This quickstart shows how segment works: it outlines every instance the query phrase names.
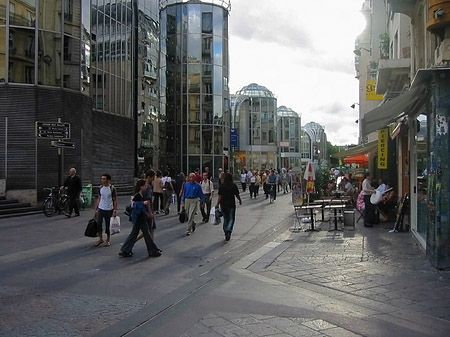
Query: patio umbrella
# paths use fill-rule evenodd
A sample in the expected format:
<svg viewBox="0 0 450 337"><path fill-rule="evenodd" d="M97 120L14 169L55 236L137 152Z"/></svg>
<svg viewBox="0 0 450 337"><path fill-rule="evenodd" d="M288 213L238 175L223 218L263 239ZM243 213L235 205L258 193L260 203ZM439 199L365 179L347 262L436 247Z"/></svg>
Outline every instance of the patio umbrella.
<svg viewBox="0 0 450 337"><path fill-rule="evenodd" d="M314 167L312 163L313 162L308 162L306 167L304 175L304 179L306 180L306 193L308 193L308 206L309 204L309 199L310 193L314 193L315 189L315 174Z"/></svg>

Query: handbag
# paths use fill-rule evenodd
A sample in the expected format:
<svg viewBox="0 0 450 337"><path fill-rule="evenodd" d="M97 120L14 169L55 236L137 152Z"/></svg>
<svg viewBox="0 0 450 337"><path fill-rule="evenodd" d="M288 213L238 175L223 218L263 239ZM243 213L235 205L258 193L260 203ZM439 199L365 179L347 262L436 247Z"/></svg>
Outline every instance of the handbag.
<svg viewBox="0 0 450 337"><path fill-rule="evenodd" d="M218 225L221 224L221 218L223 215L223 211L222 213L221 209L217 208L215 210L215 220L214 225Z"/></svg>
<svg viewBox="0 0 450 337"><path fill-rule="evenodd" d="M179 219L180 223L184 223L185 222L187 217L185 208L183 207L179 215Z"/></svg>
<svg viewBox="0 0 450 337"><path fill-rule="evenodd" d="M98 236L98 232L97 223L94 217L88 222L84 235L88 237L96 237Z"/></svg>
<svg viewBox="0 0 450 337"><path fill-rule="evenodd" d="M120 233L120 217L118 216L114 216L116 217L112 217L110 223L110 235L114 235L115 234Z"/></svg>

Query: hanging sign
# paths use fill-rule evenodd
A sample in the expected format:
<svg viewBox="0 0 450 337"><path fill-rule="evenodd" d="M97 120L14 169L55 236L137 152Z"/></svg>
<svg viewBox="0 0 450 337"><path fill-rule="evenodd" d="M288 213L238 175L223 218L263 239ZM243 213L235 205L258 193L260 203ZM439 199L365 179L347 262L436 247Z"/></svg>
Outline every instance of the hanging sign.
<svg viewBox="0 0 450 337"><path fill-rule="evenodd" d="M385 129L379 130L378 133L378 169L387 169L388 153L388 130L386 127Z"/></svg>

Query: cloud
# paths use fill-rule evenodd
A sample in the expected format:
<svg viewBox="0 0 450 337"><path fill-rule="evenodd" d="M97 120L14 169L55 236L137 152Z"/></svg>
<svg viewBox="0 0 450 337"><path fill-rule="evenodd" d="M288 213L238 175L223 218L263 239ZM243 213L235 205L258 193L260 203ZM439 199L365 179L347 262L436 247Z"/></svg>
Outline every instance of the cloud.
<svg viewBox="0 0 450 337"><path fill-rule="evenodd" d="M294 0L285 0L275 3L270 0L235 0L230 15L230 89L233 94L244 86L254 82L266 87L276 95L278 106L285 105L302 115L302 125L312 121L324 125L329 141L335 145L356 144L358 137L358 124L354 123L358 116L356 111L350 108L351 103L358 101L359 83L355 78L354 56L353 51L356 36L362 31L361 17L358 13L363 0L336 1L332 0L317 0L313 2Z"/></svg>

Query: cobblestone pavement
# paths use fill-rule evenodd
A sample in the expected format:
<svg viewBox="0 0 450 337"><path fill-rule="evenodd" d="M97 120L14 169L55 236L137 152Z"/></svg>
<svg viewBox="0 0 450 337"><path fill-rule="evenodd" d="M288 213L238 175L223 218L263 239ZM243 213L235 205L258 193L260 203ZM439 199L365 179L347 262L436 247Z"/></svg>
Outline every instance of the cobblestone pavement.
<svg viewBox="0 0 450 337"><path fill-rule="evenodd" d="M282 282L303 290L309 290L330 295L330 303L339 298L376 310L373 314L386 323L386 331L366 331L362 328L345 328L336 323L319 318L309 317L286 317L216 312L204 317L192 328L180 337L220 336L401 336L395 333L395 325L410 331L408 336L448 336L450 329L450 271L439 271L433 268L416 241L409 233L389 233L392 224L381 224L368 229L357 223L356 231L328 231L330 224L323 221L321 232L292 232L284 242L247 266L246 270L264 277ZM359 316L363 321L365 314L358 314L350 309L348 314Z"/></svg>
<svg viewBox="0 0 450 337"><path fill-rule="evenodd" d="M41 291L12 287L0 287L0 296L2 307L0 318L0 337L18 336L23 337L46 336L53 336L57 337L66 336L78 337L83 336L91 336L93 332L103 330L113 322L121 320L145 306L145 302L125 300L114 297L79 295L52 292L51 294ZM72 313L77 313L76 319Z"/></svg>

